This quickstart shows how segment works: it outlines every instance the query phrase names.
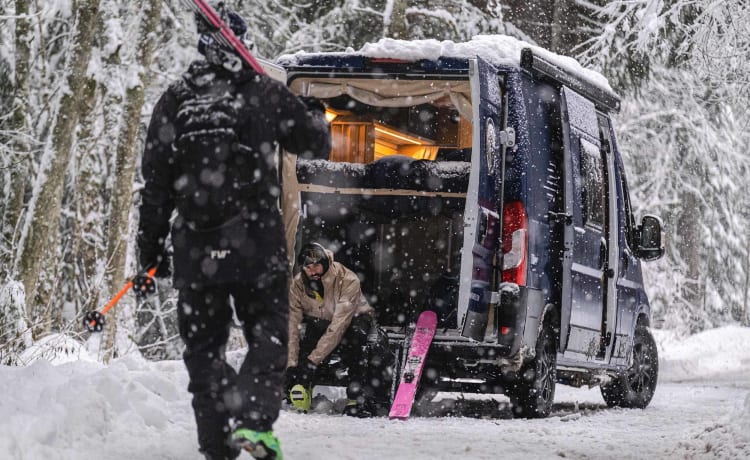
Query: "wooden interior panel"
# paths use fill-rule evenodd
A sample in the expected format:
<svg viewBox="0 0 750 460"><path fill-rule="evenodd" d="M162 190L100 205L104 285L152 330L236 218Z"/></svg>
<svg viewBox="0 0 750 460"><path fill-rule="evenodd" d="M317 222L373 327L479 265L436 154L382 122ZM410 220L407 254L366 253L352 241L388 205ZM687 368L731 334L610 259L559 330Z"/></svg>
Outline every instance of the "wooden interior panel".
<svg viewBox="0 0 750 460"><path fill-rule="evenodd" d="M331 124L332 142L332 148L330 157L330 161L360 163L368 163L374 160L374 131L372 123L358 122L340 122Z"/></svg>

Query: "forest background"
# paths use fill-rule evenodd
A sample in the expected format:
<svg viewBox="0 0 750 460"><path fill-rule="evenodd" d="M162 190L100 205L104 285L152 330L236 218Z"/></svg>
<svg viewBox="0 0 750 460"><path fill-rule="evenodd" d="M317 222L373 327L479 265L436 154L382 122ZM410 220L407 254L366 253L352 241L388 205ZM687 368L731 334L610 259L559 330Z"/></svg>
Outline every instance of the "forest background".
<svg viewBox="0 0 750 460"><path fill-rule="evenodd" d="M247 18L255 54L267 59L299 51L342 51L384 38L466 41L476 34L507 34L571 57L604 74L624 100L615 124L630 183L637 218L647 212L664 219L667 256L644 267L656 325L686 335L729 324L750 326L749 300L750 270L750 198L744 193L750 165L750 116L750 3L745 0L507 0L236 0L224 2ZM193 17L179 0L0 0L0 299L0 364L18 364L23 349L54 332L87 339L81 321L86 312L99 308L136 272L133 244L141 179L137 170L146 127L155 100L197 54ZM130 295L109 314L104 336L98 343L99 357L105 362L134 345L151 358L178 358L179 344L174 325L174 304L164 288L158 301L137 306Z"/></svg>

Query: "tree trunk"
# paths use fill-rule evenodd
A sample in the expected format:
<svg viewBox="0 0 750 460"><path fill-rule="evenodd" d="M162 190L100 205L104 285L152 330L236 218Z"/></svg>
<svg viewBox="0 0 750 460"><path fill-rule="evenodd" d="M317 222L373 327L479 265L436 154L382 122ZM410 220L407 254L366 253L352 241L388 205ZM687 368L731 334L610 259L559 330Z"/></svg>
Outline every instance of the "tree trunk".
<svg viewBox="0 0 750 460"><path fill-rule="evenodd" d="M105 208L103 201L107 171L106 163L99 158L99 144L96 138L97 133L94 126L101 114L97 80L88 78L81 104L81 120L78 135L78 171L75 191L74 218L70 253L72 257L67 262L74 267L75 279L70 280L72 292L72 301L75 306L75 312L77 316L83 311L89 311L97 307L99 290L95 283L97 279L97 262L104 257L103 225L101 220L91 219L90 215L105 216Z"/></svg>
<svg viewBox="0 0 750 460"><path fill-rule="evenodd" d="M743 305L741 317L741 325L746 327L750 326L750 310L748 307L748 294L750 287L750 237L748 237L748 244L746 245L745 270L744 290L743 301Z"/></svg>
<svg viewBox="0 0 750 460"><path fill-rule="evenodd" d="M21 218L29 161L30 149L27 136L30 135L28 120L30 52L29 45L31 38L31 24L28 18L29 8L29 0L16 0L15 5L16 22L15 27L15 68L13 108L13 114L10 129L14 136L11 172L10 195L5 206L3 237L10 247L14 247Z"/></svg>
<svg viewBox="0 0 750 460"><path fill-rule="evenodd" d="M85 74L90 55L92 37L99 6L99 0L82 0L75 8L78 14L78 20L73 41L67 79L67 90L63 96L54 124L51 149L45 152L39 174L47 179L42 179L38 185L39 190L35 190L36 200L34 209L27 216L31 221L20 257L20 277L26 291L27 311L31 323L39 325L34 331L35 338L49 329L49 322L43 317L37 317L41 309L35 300L42 271L53 274L56 270L56 263L42 263L53 261L57 253L61 203L64 178L71 155L71 151L75 128L78 121L78 104L82 96Z"/></svg>
<svg viewBox="0 0 750 460"><path fill-rule="evenodd" d="M576 18L578 13L577 11L576 2L569 0L553 0L551 5L552 15L552 21L550 25L550 38L549 49L554 52L565 55L570 55L572 47L578 44L579 37L576 34L577 23Z"/></svg>
<svg viewBox="0 0 750 460"><path fill-rule="evenodd" d="M385 36L390 38L399 39L408 39L408 30L406 20L406 0L392 0L392 10L389 18L386 18L386 25Z"/></svg>
<svg viewBox="0 0 750 460"><path fill-rule="evenodd" d="M112 192L107 242L107 260L111 261L109 281L110 292L117 292L124 281L125 264L127 251L128 219L132 204L132 186L134 177L136 152L135 148L137 135L140 124L140 116L145 96L145 90L150 80L150 68L156 41L156 30L159 23L161 8L161 0L149 0L144 3L138 46L139 53L136 64L141 68L138 84L128 89L126 93L125 110L118 138L116 167L114 172L115 182ZM111 310L106 338L104 342L104 361L108 362L115 354L116 318L117 310Z"/></svg>
<svg viewBox="0 0 750 460"><path fill-rule="evenodd" d="M686 281L683 287L682 297L688 304L690 311L703 313L703 293L704 287L701 283L701 259L700 252L702 247L699 224L701 220L701 208L698 198L693 190L683 190L682 195L682 204L678 218L677 232L680 236L679 251L687 268ZM690 320L691 333L701 332L705 327L705 321L701 313Z"/></svg>

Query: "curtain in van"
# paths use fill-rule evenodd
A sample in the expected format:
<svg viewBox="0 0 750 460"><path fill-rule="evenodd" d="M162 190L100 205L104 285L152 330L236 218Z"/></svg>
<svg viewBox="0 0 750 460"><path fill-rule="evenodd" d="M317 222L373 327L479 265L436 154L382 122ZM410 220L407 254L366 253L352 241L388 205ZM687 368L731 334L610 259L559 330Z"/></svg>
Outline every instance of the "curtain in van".
<svg viewBox="0 0 750 460"><path fill-rule="evenodd" d="M293 81L291 87L292 91L298 94L320 98L331 98L346 94L360 102L373 106L386 107L405 107L434 102L445 97L449 97L461 116L469 120L472 120L471 99L471 90L469 81L422 80L385 80L363 79L346 79L338 80L327 78L325 79L298 79Z"/></svg>

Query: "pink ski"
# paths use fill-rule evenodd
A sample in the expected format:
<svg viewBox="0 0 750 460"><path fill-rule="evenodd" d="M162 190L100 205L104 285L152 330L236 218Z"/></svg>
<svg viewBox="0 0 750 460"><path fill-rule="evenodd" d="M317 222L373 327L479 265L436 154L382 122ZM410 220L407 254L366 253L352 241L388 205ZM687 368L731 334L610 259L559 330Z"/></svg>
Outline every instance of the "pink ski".
<svg viewBox="0 0 750 460"><path fill-rule="evenodd" d="M414 334L403 368L399 384L389 415L390 419L408 419L412 406L427 354L436 330L437 322L436 312L430 311L424 311L419 316Z"/></svg>

